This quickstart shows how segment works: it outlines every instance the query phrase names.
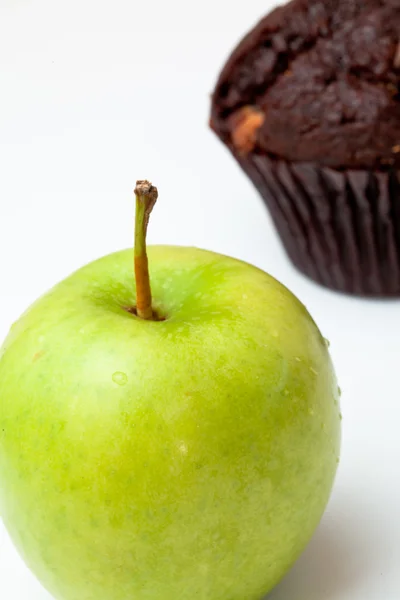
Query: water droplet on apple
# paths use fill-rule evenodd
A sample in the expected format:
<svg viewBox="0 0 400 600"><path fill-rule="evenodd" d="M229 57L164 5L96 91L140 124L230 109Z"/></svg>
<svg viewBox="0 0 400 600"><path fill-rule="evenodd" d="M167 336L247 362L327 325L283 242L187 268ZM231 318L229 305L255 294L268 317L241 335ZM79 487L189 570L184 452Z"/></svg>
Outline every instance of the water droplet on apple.
<svg viewBox="0 0 400 600"><path fill-rule="evenodd" d="M188 449L186 444L184 443L186 442L181 442L179 445L179 449L182 454L185 455L188 453Z"/></svg>
<svg viewBox="0 0 400 600"><path fill-rule="evenodd" d="M301 358L299 357L295 357L295 359L297 362L301 362Z"/></svg>
<svg viewBox="0 0 400 600"><path fill-rule="evenodd" d="M123 372L118 371L113 373L112 378L113 382L120 386L125 386L128 380L128 376Z"/></svg>
<svg viewBox="0 0 400 600"><path fill-rule="evenodd" d="M272 337L277 338L279 337L279 332L276 330L275 329L272 333Z"/></svg>
<svg viewBox="0 0 400 600"><path fill-rule="evenodd" d="M336 464L339 464L340 460L338 456L336 459Z"/></svg>
<svg viewBox="0 0 400 600"><path fill-rule="evenodd" d="M309 369L316 377L318 374L318 373L313 367L309 367Z"/></svg>
<svg viewBox="0 0 400 600"><path fill-rule="evenodd" d="M244 300L247 300L248 296L245 294L243 294L242 297Z"/></svg>
<svg viewBox="0 0 400 600"><path fill-rule="evenodd" d="M340 421L342 421L343 417L341 412L339 415Z"/></svg>
<svg viewBox="0 0 400 600"><path fill-rule="evenodd" d="M284 390L284 395L287 396L289 395L289 390L287 389Z"/></svg>
<svg viewBox="0 0 400 600"><path fill-rule="evenodd" d="M327 348L331 347L330 346L330 341L326 338L324 338L324 342Z"/></svg>
<svg viewBox="0 0 400 600"><path fill-rule="evenodd" d="M342 393L342 391L340 387L338 385L337 391L339 398L341 397Z"/></svg>
<svg viewBox="0 0 400 600"><path fill-rule="evenodd" d="M314 410L311 408L308 409L308 414L311 416L315 415L314 414Z"/></svg>

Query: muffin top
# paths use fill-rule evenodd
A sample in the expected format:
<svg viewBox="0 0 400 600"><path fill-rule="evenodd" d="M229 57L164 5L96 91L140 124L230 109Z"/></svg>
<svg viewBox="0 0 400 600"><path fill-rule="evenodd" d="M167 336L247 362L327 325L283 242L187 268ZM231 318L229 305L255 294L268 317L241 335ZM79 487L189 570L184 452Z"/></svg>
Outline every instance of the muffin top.
<svg viewBox="0 0 400 600"><path fill-rule="evenodd" d="M400 0L293 0L288 4L276 9L261 21L243 40L231 55L220 76L213 96L211 126L221 138L235 153L244 154L251 152L266 154L289 161L314 162L334 168L377 169L400 168Z"/></svg>

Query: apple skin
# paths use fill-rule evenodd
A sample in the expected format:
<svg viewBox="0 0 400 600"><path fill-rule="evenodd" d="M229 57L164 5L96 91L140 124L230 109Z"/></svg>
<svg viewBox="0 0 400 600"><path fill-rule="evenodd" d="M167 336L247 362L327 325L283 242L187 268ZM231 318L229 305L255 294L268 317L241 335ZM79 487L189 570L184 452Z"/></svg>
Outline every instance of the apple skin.
<svg viewBox="0 0 400 600"><path fill-rule="evenodd" d="M150 246L149 257L154 305L166 321L145 321L124 310L134 303L135 292L131 249L107 256L79 270L35 303L13 327L0 353L0 514L21 555L45 587L59 600L258 600L280 580L307 544L321 517L329 497L339 458L340 418L338 388L326 343L303 305L281 284L255 267L228 257L192 248Z"/></svg>

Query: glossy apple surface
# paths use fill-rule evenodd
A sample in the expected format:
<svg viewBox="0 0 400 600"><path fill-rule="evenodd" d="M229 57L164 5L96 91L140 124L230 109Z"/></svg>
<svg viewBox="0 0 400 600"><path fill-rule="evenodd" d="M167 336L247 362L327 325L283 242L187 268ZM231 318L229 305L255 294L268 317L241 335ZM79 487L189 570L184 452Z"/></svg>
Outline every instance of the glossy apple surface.
<svg viewBox="0 0 400 600"><path fill-rule="evenodd" d="M305 308L287 289L265 273L242 262L195 248L149 247L154 307L163 321L145 321L128 311L135 299L132 251L121 251L88 265L61 283L30 308L13 327L0 353L0 513L23 558L45 587L59 600L258 600L277 583L307 544L327 504L339 458L340 422L337 385L326 343Z"/></svg>

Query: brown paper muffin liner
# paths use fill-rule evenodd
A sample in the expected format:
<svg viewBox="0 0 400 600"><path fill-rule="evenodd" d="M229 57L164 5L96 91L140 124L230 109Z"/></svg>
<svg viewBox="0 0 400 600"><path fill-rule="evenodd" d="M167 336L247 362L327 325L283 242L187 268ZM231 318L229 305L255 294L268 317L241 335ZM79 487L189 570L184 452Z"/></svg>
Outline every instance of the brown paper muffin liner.
<svg viewBox="0 0 400 600"><path fill-rule="evenodd" d="M289 256L298 269L315 281L334 290L357 295L382 297L400 296L400 171L379 172L358 170L335 170L308 163L292 163L255 154L236 157L239 162L265 200Z"/></svg>

